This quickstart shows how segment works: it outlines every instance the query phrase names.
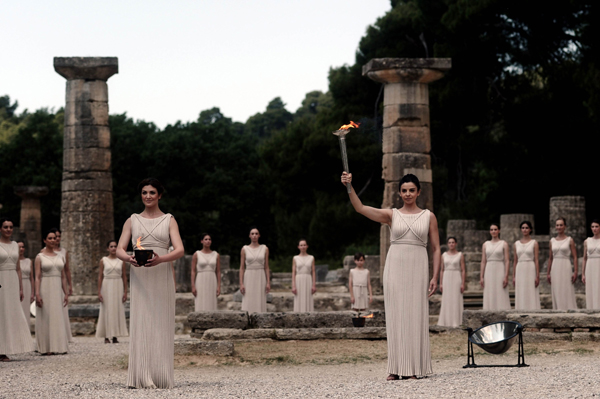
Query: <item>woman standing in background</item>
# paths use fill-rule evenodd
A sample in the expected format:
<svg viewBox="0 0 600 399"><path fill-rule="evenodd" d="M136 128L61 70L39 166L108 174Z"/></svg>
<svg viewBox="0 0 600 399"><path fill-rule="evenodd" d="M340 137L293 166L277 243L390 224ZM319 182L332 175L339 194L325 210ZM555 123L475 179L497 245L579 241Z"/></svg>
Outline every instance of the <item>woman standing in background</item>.
<svg viewBox="0 0 600 399"><path fill-rule="evenodd" d="M246 245L241 249L240 270L240 291L243 296L242 305L241 309L249 313L256 312L267 312L267 307L266 296L270 289L270 277L268 260L269 256L269 251L266 245L259 244L260 232L255 226L250 231L250 237L251 241L250 245Z"/></svg>
<svg viewBox="0 0 600 399"><path fill-rule="evenodd" d="M193 256L192 261L191 274L192 292L195 297L195 311L213 311L218 310L217 302L217 298L220 294L221 279L220 264L220 255L215 251L211 251L212 240L209 234L203 232L201 240L203 246L202 250L196 251Z"/></svg>
<svg viewBox="0 0 600 399"><path fill-rule="evenodd" d="M537 242L531 238L532 224L528 221L523 221L520 226L522 235L522 239L515 242L513 247L514 257L513 284L515 287L515 309L524 310L536 310L541 308L540 304L539 289L539 246Z"/></svg>
<svg viewBox="0 0 600 399"><path fill-rule="evenodd" d="M483 310L502 310L511 309L511 306L508 289L509 265L509 247L507 243L499 238L500 232L499 225L492 223L490 227L491 240L485 242L482 247L482 256L480 276L480 284L484 291L483 300Z"/></svg>
<svg viewBox="0 0 600 399"><path fill-rule="evenodd" d="M124 307L123 305L127 299L127 277L124 262L116 257L117 243L114 239L107 243L108 256L102 258L99 263L98 293L98 297L101 304L96 333L96 338L104 338L106 343L110 343L110 338L112 338L112 343L118 343L117 337L124 337L128 336Z"/></svg>
<svg viewBox="0 0 600 399"><path fill-rule="evenodd" d="M30 309L31 305L35 299L35 292L34 279L32 273L31 260L25 257L25 246L23 241L18 241L19 250L19 258L23 287L23 296L21 303L25 317L29 326L31 311Z"/></svg>
<svg viewBox="0 0 600 399"><path fill-rule="evenodd" d="M437 325L451 327L459 327L462 323L463 307L463 295L465 287L466 273L466 268L463 253L456 250L457 242L455 237L449 237L447 241L448 249L442 256L442 264L440 276L440 290L442 293L442 297L440 313Z"/></svg>
<svg viewBox="0 0 600 399"><path fill-rule="evenodd" d="M600 221L596 219L591 222L591 228L593 236L586 239L584 243L584 253L582 269L582 280L585 285L586 293L586 309L600 309Z"/></svg>
<svg viewBox="0 0 600 399"><path fill-rule="evenodd" d="M294 312L310 312L314 311L314 306L313 295L316 291L316 280L315 261L313 256L307 253L308 245L306 239L300 239L298 245L300 254L293 257L292 270L292 292L294 295Z"/></svg>
<svg viewBox="0 0 600 399"><path fill-rule="evenodd" d="M561 217L556 220L555 225L557 236L550 239L550 247L548 265L548 281L551 285L553 309L558 310L562 310L577 309L576 296L575 298L574 284L577 278L578 271L577 254L575 244L571 237L566 236L565 232L566 228L566 220ZM573 260L573 266L571 263L571 255Z"/></svg>

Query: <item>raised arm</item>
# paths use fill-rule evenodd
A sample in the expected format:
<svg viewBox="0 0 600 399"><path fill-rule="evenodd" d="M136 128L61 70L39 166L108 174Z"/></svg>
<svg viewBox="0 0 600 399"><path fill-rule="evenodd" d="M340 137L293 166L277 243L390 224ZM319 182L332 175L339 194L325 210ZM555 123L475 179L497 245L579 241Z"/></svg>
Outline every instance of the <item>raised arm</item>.
<svg viewBox="0 0 600 399"><path fill-rule="evenodd" d="M391 225L392 217L392 209L380 209L368 206L363 205L356 193L353 187L351 187L351 191L349 195L350 200L355 210L360 214L376 222L382 223L386 224ZM352 179L352 174L347 173L343 172L341 179L342 183L346 186L346 183L351 183Z"/></svg>
<svg viewBox="0 0 600 399"><path fill-rule="evenodd" d="M430 215L429 238L429 243L431 248L433 259L433 275L429 285L429 297L436 293L440 270L441 256L441 251L439 239L439 235L438 224L436 216L432 212Z"/></svg>

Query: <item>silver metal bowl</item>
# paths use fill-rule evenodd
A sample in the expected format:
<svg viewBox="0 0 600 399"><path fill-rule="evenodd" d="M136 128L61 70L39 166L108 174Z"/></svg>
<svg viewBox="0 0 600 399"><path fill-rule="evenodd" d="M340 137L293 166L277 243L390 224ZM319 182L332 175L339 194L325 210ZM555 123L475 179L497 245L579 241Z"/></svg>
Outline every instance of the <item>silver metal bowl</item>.
<svg viewBox="0 0 600 399"><path fill-rule="evenodd" d="M518 337L519 333L523 328L520 323L508 321L501 321L483 326L474 331L469 337L469 341L477 345L484 350L493 354L501 354L507 352Z"/></svg>

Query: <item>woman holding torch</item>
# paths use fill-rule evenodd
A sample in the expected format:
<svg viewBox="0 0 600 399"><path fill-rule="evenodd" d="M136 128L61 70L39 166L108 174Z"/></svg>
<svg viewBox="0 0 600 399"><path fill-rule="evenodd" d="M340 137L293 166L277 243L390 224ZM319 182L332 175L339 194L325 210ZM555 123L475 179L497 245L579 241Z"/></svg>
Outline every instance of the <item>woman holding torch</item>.
<svg viewBox="0 0 600 399"><path fill-rule="evenodd" d="M156 178L146 178L138 186L138 191L145 208L141 214L134 214L125 222L118 245L116 254L119 259L134 266L130 269L131 287L129 364L127 386L134 388L172 388L174 384L175 285L171 263L185 254L177 223L172 215L163 213L158 206L164 190L162 185ZM142 268L134 258L126 253L129 242L136 243L136 239L146 249L154 251L153 257ZM168 252L172 244L173 250Z"/></svg>
<svg viewBox="0 0 600 399"><path fill-rule="evenodd" d="M388 350L388 380L408 379L432 374L431 358L429 342L429 330L428 297L436 291L441 259L437 220L434 214L428 210L422 210L417 206L416 201L420 193L420 181L415 175L407 174L399 181L399 191L404 204L401 209L379 209L363 205L351 186L349 196L354 209L359 213L376 222L387 224L391 230L391 245L387 255L383 278ZM434 269L432 278L428 283L428 272L429 266L427 248L428 242L432 251ZM352 175L344 171L340 181L347 186L352 184Z"/></svg>

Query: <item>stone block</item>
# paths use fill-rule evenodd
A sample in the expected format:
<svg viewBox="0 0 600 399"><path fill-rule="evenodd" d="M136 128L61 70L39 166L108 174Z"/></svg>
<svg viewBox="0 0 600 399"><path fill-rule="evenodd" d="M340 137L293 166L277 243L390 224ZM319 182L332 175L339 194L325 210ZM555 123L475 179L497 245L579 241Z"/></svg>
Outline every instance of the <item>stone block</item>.
<svg viewBox="0 0 600 399"><path fill-rule="evenodd" d="M394 126L383 129L383 142L382 147L383 153L398 153L402 152L417 153L429 153L431 149L430 129L426 126L420 127L406 127Z"/></svg>
<svg viewBox="0 0 600 399"><path fill-rule="evenodd" d="M573 332L571 338L572 342L596 342L600 341L600 334L596 333L584 332Z"/></svg>
<svg viewBox="0 0 600 399"><path fill-rule="evenodd" d="M174 345L174 354L182 356L232 356L234 353L234 343L227 341L204 341L196 339L176 339Z"/></svg>
<svg viewBox="0 0 600 399"><path fill-rule="evenodd" d="M231 312L233 311L205 311L201 312L193 312L188 315L188 322L193 331L197 332L199 331L203 331L215 328L223 328L246 329L249 325L247 312L243 311Z"/></svg>
<svg viewBox="0 0 600 399"><path fill-rule="evenodd" d="M481 253L482 246L484 242L490 239L489 232L488 230L464 230L464 244L463 251L474 252Z"/></svg>
<svg viewBox="0 0 600 399"><path fill-rule="evenodd" d="M195 311L195 300L194 296L190 293L179 293L179 291L176 295L176 315L186 315L186 316Z"/></svg>
<svg viewBox="0 0 600 399"><path fill-rule="evenodd" d="M525 347L526 346L531 343L540 343L554 341L570 341L572 337L568 334L559 334L553 333L550 329L550 332L543 331L539 332L529 332L525 331L523 334L523 339Z"/></svg>
<svg viewBox="0 0 600 399"><path fill-rule="evenodd" d="M382 178L388 182L394 181L397 182L408 172L404 171L408 169L412 171L423 171L419 174L425 175L431 171L431 159L429 155L417 153L400 153L396 154L384 154L382 160Z"/></svg>
<svg viewBox="0 0 600 399"><path fill-rule="evenodd" d="M513 258L513 244L521 238L520 225L523 221L529 221L532 223L534 231L533 230L532 235L535 231L535 220L533 214L506 214L500 216L500 221L501 237L509 244L511 256L511 261Z"/></svg>
<svg viewBox="0 0 600 399"><path fill-rule="evenodd" d="M383 114L383 127L387 128L395 126L414 127L430 127L430 113L428 105L416 104L393 104L391 105L384 105Z"/></svg>
<svg viewBox="0 0 600 399"><path fill-rule="evenodd" d="M338 312L320 312L298 313L288 312L266 313L254 313L250 315L250 325L254 328L268 329L273 328L333 328L352 327L352 319L357 313L349 311L340 311ZM372 311L374 317L366 320L366 326L373 327L385 326L385 314L381 311Z"/></svg>
<svg viewBox="0 0 600 399"><path fill-rule="evenodd" d="M71 322L71 327L72 335L76 336L77 335L90 335L94 334L96 330L96 326L94 321L82 321L80 322Z"/></svg>
<svg viewBox="0 0 600 399"><path fill-rule="evenodd" d="M554 331L556 333L570 333L572 332L571 328L555 328Z"/></svg>
<svg viewBox="0 0 600 399"><path fill-rule="evenodd" d="M513 321L518 322L526 328L538 328L542 332L570 331L575 328L587 328L589 329L600 328L600 312L583 310L573 311L543 310L533 311L535 312L513 310L504 311L465 310L463 313L463 323L466 327L477 328L483 325L499 321Z"/></svg>
<svg viewBox="0 0 600 399"><path fill-rule="evenodd" d="M108 102L86 102L74 101L65 103L65 126L95 125L104 126L109 126Z"/></svg>
<svg viewBox="0 0 600 399"><path fill-rule="evenodd" d="M415 81L424 82L430 82L441 78L445 72L451 69L451 58L376 58L371 60L362 67L362 74L376 81L384 83L402 81L406 81L411 82ZM387 74L378 75L377 72L383 72ZM435 76L427 76L431 74Z"/></svg>
<svg viewBox="0 0 600 399"><path fill-rule="evenodd" d="M245 340L268 339L275 339L276 337L275 329L252 329L248 330L234 329L212 329L204 332L202 339L210 341L229 340Z"/></svg>
<svg viewBox="0 0 600 399"><path fill-rule="evenodd" d="M317 282L325 282L329 271L329 265L325 264L317 265L316 263L315 267L316 279Z"/></svg>
<svg viewBox="0 0 600 399"><path fill-rule="evenodd" d="M57 73L68 80L81 79L106 81L113 75L118 73L118 57L54 57L54 68Z"/></svg>
<svg viewBox="0 0 600 399"><path fill-rule="evenodd" d="M463 248L465 247L465 241L464 237L465 231L470 230L476 230L476 220L464 220L460 219L458 220L450 220L447 222L446 233L446 240L450 237L455 237L457 241L457 247L464 252ZM465 255L465 261L467 260Z"/></svg>
<svg viewBox="0 0 600 399"><path fill-rule="evenodd" d="M276 339L281 340L306 340L329 339L386 339L386 331L385 327L367 327L359 328L349 327L347 328L321 328L275 329Z"/></svg>
<svg viewBox="0 0 600 399"><path fill-rule="evenodd" d="M108 172L111 164L111 152L110 148L101 148L95 147L93 148L73 148L65 149L63 156L63 167L66 172Z"/></svg>
<svg viewBox="0 0 600 399"><path fill-rule="evenodd" d="M106 81L96 80L75 79L67 81L66 90L66 103L71 102L108 102L108 87Z"/></svg>
<svg viewBox="0 0 600 399"><path fill-rule="evenodd" d="M429 105L429 97L428 84L416 82L400 82L396 83L389 83L384 86L384 105L409 104Z"/></svg>
<svg viewBox="0 0 600 399"><path fill-rule="evenodd" d="M112 211L112 192L102 191L71 191L62 193L62 199L61 208L63 213L108 213ZM79 230L89 230L88 225L84 224L74 223L79 226ZM67 230L64 226L62 230ZM87 221L91 222L92 220L88 219Z"/></svg>
<svg viewBox="0 0 600 399"><path fill-rule="evenodd" d="M191 264L193 255L184 255L184 256L176 260L173 265L175 269L176 288L176 292L181 293L186 293L191 292L192 284L190 279L192 266ZM191 299L193 303L193 295L190 299ZM192 309L190 312L194 310L192 305ZM184 313L188 314L189 312Z"/></svg>
<svg viewBox="0 0 600 399"><path fill-rule="evenodd" d="M239 290L239 269L230 269L226 270L222 270L221 275L221 294L232 294Z"/></svg>
<svg viewBox="0 0 600 399"><path fill-rule="evenodd" d="M71 172L63 173L62 186L62 192L75 191L99 191L112 192L113 188L111 174L106 171L90 171L88 172Z"/></svg>
<svg viewBox="0 0 600 399"><path fill-rule="evenodd" d="M110 128L107 126L89 125L80 125L76 126L65 126L64 131L64 149L81 148L106 148L110 149L110 143L111 141Z"/></svg>

